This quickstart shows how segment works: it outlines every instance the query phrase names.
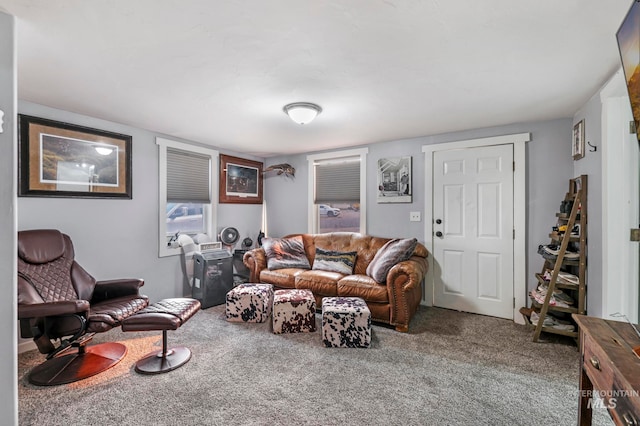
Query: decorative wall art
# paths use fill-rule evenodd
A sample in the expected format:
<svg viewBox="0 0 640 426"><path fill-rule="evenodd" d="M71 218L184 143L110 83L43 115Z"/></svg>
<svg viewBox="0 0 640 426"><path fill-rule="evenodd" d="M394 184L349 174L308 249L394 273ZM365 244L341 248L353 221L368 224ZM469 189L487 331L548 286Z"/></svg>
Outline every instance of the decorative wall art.
<svg viewBox="0 0 640 426"><path fill-rule="evenodd" d="M574 160L578 160L584 157L585 153L585 121L584 119L574 125L573 130L573 134L572 155Z"/></svg>
<svg viewBox="0 0 640 426"><path fill-rule="evenodd" d="M19 196L50 197L121 198L132 199L131 164L131 136L19 114Z"/></svg>
<svg viewBox="0 0 640 426"><path fill-rule="evenodd" d="M220 203L263 204L263 163L259 162L220 154L220 160L219 199Z"/></svg>
<svg viewBox="0 0 640 426"><path fill-rule="evenodd" d="M412 203L412 156L401 157L384 158L378 159L377 182L378 187L377 196L377 203Z"/></svg>

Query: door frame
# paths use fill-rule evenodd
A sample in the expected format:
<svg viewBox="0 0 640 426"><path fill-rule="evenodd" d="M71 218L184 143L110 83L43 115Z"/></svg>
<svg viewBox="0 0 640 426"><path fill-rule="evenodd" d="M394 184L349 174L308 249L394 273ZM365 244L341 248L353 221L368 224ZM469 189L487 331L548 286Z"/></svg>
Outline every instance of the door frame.
<svg viewBox="0 0 640 426"><path fill-rule="evenodd" d="M513 146L513 158L514 162L513 185L514 216L513 265L514 278L513 289L514 300L513 315L514 323L525 324L524 318L519 313L520 307L527 306L526 253L526 160L525 144L531 140L531 133L521 133L515 134L457 141L422 146L422 151L425 155L425 191L431 191L430 195L425 193L425 207L424 211L425 225L425 247L433 254L433 159L435 152L457 149L464 149L509 144ZM433 272L435 268L430 267L425 278L422 305L433 306L434 277Z"/></svg>
<svg viewBox="0 0 640 426"><path fill-rule="evenodd" d="M631 322L637 323L640 316L638 310L639 301L638 276L639 272L638 259L639 248L637 242L629 241L629 228L635 228L637 223L629 216L638 216L638 200L639 183L637 179L638 148L635 134L629 133L628 122L633 119L624 74L621 67L605 85L599 94L602 106L601 127L602 137L602 201L601 205L602 221L602 291L601 318L611 319L610 315L615 312L620 312L626 315ZM627 216L622 221L616 213L628 202ZM620 166L620 158L625 159L629 168L624 164Z"/></svg>

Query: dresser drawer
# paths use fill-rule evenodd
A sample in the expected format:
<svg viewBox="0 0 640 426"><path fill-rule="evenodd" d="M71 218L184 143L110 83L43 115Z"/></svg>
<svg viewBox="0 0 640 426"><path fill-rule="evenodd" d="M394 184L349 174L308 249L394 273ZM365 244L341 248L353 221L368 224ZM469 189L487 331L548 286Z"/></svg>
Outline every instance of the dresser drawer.
<svg viewBox="0 0 640 426"><path fill-rule="evenodd" d="M632 402L628 396L623 396L623 394L617 394L621 396L613 396L611 403L610 413L616 424L627 426L636 426L640 425L638 418L634 415L634 408Z"/></svg>
<svg viewBox="0 0 640 426"><path fill-rule="evenodd" d="M583 367L592 382L595 389L613 389L612 387L614 383L614 373L609 358L601 347L593 341L591 335L583 334Z"/></svg>

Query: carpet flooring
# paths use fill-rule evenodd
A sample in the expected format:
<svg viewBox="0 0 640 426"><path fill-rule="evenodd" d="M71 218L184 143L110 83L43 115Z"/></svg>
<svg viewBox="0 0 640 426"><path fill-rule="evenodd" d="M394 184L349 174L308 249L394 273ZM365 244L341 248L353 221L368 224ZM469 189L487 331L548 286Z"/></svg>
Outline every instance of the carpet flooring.
<svg viewBox="0 0 640 426"><path fill-rule="evenodd" d="M189 347L194 355L186 365L166 374L146 376L134 372L135 361L163 344L160 332L125 333L117 329L96 336L94 342L119 341L128 347L125 359L108 371L80 382L54 387L37 387L28 383L24 374L44 359L36 350L19 355L19 425L404 425L573 425L577 424L579 355L573 340L551 335L545 343L532 343L532 329L506 320L422 306L411 324L409 333L399 333L389 327L374 325L372 329L372 347L367 349L325 348L321 340L320 319L317 315L318 332L274 335L269 324L228 323L224 316L224 306L216 306L199 312L177 331L169 332L169 345ZM605 409L594 409L594 425L612 425Z"/></svg>

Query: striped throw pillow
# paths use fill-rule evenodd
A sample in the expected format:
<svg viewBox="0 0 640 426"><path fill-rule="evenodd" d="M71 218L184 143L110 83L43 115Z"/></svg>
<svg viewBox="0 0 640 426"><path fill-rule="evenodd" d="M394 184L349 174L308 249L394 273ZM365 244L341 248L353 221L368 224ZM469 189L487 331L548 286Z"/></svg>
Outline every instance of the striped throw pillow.
<svg viewBox="0 0 640 426"><path fill-rule="evenodd" d="M316 248L316 253L312 269L315 270L320 270L332 272L337 272L346 275L351 275L354 269L357 252L345 252L326 250L320 248Z"/></svg>

